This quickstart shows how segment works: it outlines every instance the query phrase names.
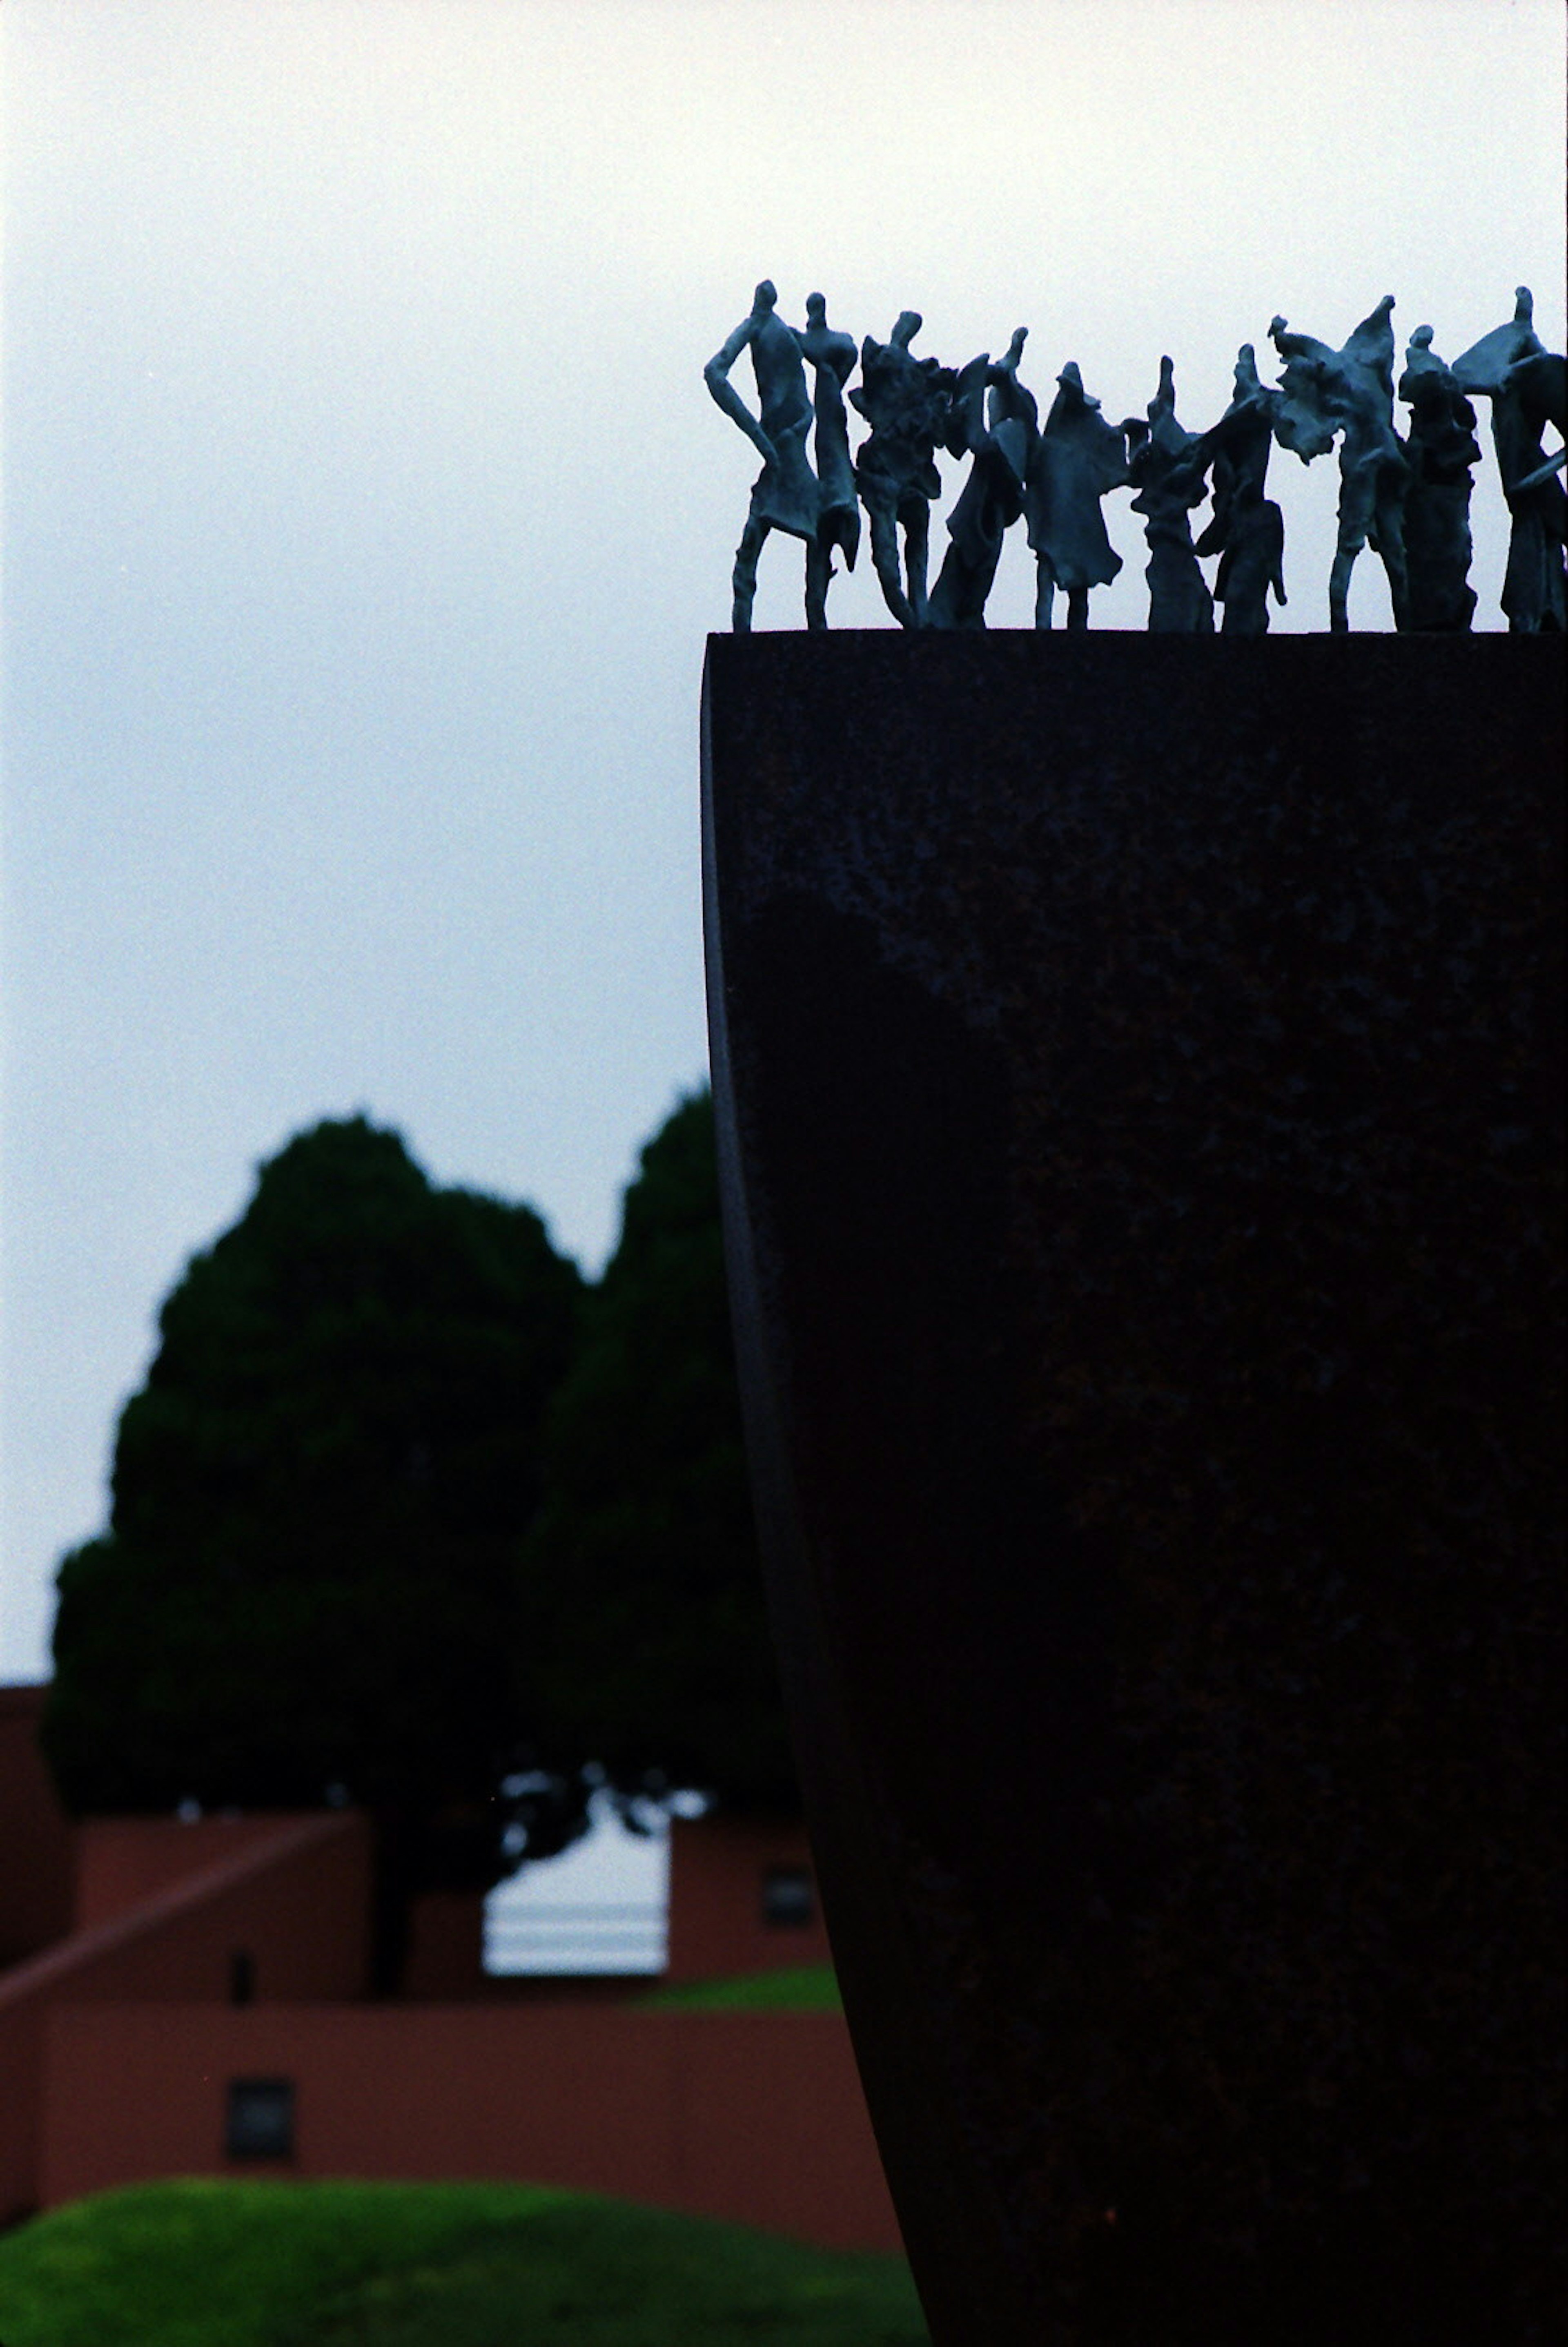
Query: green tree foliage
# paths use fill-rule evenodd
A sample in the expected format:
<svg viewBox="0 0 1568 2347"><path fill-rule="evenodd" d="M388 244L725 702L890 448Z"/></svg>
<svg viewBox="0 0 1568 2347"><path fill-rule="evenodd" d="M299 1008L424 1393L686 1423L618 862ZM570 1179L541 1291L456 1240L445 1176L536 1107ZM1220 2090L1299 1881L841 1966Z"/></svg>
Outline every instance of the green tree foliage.
<svg viewBox="0 0 1568 2347"><path fill-rule="evenodd" d="M65 1797L77 1811L158 1809L191 1796L206 1804L310 1805L345 1795L372 1811L380 1829L382 1981L394 1974L407 1897L423 1887L485 1887L506 1870L494 1794L516 1734L509 1670L516 1552L541 1495L540 1435L547 1401L567 1368L581 1279L529 1208L431 1184L396 1136L356 1117L304 1132L266 1165L241 1221L192 1261L162 1310L157 1358L118 1426L109 1530L64 1560L45 1743Z"/></svg>
<svg viewBox="0 0 1568 2347"><path fill-rule="evenodd" d="M517 1822L535 1859L581 1834L595 1786L606 1781L629 1812L675 1788L699 1788L732 1809L792 1808L798 1802L765 1619L729 1333L710 1096L687 1099L644 1150L615 1256L589 1290L528 1208L431 1185L396 1135L353 1118L300 1134L264 1168L244 1217L191 1264L162 1309L158 1353L118 1426L109 1529L64 1560L45 1742L66 1801L79 1812L158 1810L190 1797L208 1806L285 1807L344 1797L367 1808L378 1826L378 1980L396 1983L410 1897L424 1888L488 1888L517 1859Z"/></svg>
<svg viewBox="0 0 1568 2347"><path fill-rule="evenodd" d="M575 1364L551 1408L546 1430L545 1501L524 1544L518 1620L519 1708L530 1722L537 1768L575 1799L598 1774L635 1813L636 1797L682 1787L702 1788L733 1809L799 1807L767 1625L734 1368L721 1235L711 1096L705 1091L683 1102L642 1152L640 1174L626 1192L620 1244L596 1287L585 1294Z"/></svg>

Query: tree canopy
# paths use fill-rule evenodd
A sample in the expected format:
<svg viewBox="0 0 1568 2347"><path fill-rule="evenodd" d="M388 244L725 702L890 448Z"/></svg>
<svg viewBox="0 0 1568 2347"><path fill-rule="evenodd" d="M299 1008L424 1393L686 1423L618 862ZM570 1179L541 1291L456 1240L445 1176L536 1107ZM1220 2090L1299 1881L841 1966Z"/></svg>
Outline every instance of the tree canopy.
<svg viewBox="0 0 1568 2347"><path fill-rule="evenodd" d="M523 1545L517 1635L518 1694L541 1772L568 1788L604 1778L625 1801L679 1786L704 1789L730 1809L799 1807L766 1619L730 1335L710 1093L706 1090L683 1101L642 1152L639 1174L626 1194L620 1242L599 1283L583 1296L577 1353L546 1419L544 1501Z"/></svg>
<svg viewBox="0 0 1568 2347"><path fill-rule="evenodd" d="M488 1885L504 1870L494 1797L516 1727L508 1669L516 1553L541 1491L540 1435L545 1407L569 1360L580 1278L530 1208L431 1184L396 1135L354 1117L302 1133L265 1166L242 1219L190 1264L161 1311L158 1351L117 1429L109 1529L64 1560L45 1743L66 1799L77 1810L147 1809L181 1800L280 1807L351 1798L377 1816L391 1905L418 1888Z"/></svg>
<svg viewBox="0 0 1568 2347"><path fill-rule="evenodd" d="M430 1184L397 1135L358 1118L319 1123L266 1163L241 1219L190 1263L161 1310L158 1353L117 1427L108 1529L63 1561L45 1744L66 1802L79 1812L357 1801L377 1823L380 1980L395 1982L410 1898L426 1888L488 1888L519 1858L548 1856L585 1829L594 1788L606 1781L632 1816L646 1799L696 1787L733 1809L793 1807L797 1798L764 1614L729 1331L710 1096L683 1101L643 1152L614 1257L594 1287L555 1250L531 1208Z"/></svg>

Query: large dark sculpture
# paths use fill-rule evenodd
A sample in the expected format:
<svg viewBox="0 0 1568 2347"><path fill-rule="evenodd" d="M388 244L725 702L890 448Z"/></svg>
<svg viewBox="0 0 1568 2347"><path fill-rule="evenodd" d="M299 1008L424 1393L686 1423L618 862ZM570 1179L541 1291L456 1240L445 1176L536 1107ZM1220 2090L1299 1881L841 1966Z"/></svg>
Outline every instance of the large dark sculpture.
<svg viewBox="0 0 1568 2347"><path fill-rule="evenodd" d="M918 628L926 623L930 503L942 492L933 450L946 436L954 374L932 358L915 359L909 347L923 322L917 312L901 312L885 345L867 337L861 349L861 384L849 397L871 427L854 466L860 495L869 518L873 564L888 607L902 627ZM899 531L903 533L904 582L900 579Z"/></svg>
<svg viewBox="0 0 1568 2347"><path fill-rule="evenodd" d="M993 365L985 353L961 370L952 400L948 446L952 454L970 453L971 471L947 525L952 541L929 603L928 624L941 628L984 628L983 608L993 583L1006 530L1023 511L1025 478L1037 435L1037 409L1032 395L1018 383L1017 372L1027 329L1015 329L1004 358Z"/></svg>
<svg viewBox="0 0 1568 2347"><path fill-rule="evenodd" d="M1424 632L1469 629L1477 598L1467 581L1472 549L1470 523L1471 470L1481 459L1473 410L1452 373L1432 352L1433 328L1423 324L1413 333L1399 386L1399 398L1410 407L1410 427L1405 447L1410 471L1404 514L1409 627Z"/></svg>
<svg viewBox="0 0 1568 2347"><path fill-rule="evenodd" d="M1036 628L1050 629L1054 592L1059 586L1068 596L1067 629L1080 631L1087 627L1089 589L1113 581L1123 565L1110 544L1100 506L1105 494L1130 481L1123 434L1100 415L1100 402L1085 393L1078 364L1070 361L1057 378L1058 391L1035 446L1024 502L1028 539L1037 559Z"/></svg>
<svg viewBox="0 0 1568 2347"><path fill-rule="evenodd" d="M1555 474L1563 463L1563 452L1550 461L1543 456L1543 432L1547 422L1564 431L1563 358L1548 354L1534 331L1531 289L1518 287L1513 320L1481 339L1454 362L1453 374L1461 389L1491 399L1493 441L1511 517L1511 539L1502 603L1512 632L1562 631L1568 623L1568 587L1564 576L1564 541L1568 500Z"/></svg>
<svg viewBox="0 0 1568 2347"><path fill-rule="evenodd" d="M1392 423L1394 343L1390 318L1395 301L1386 295L1338 351L1308 335L1291 332L1279 315L1271 322L1270 335L1286 364L1275 427L1277 436L1308 463L1340 441L1340 487L1338 542L1329 580L1329 626L1332 632L1347 631L1349 583L1357 556L1369 543L1379 553L1387 574L1396 628L1408 625L1406 569L1403 545L1403 504L1410 470Z"/></svg>
<svg viewBox="0 0 1568 2347"><path fill-rule="evenodd" d="M709 640L703 708L706 928L727 1245L770 1604L834 1952L870 2106L937 2347L1553 2347L1568 2231L1562 2203L1562 977L1560 648L1521 635L1217 637L936 630Z"/></svg>
<svg viewBox="0 0 1568 2347"><path fill-rule="evenodd" d="M1144 517L1149 559L1145 573L1150 589L1149 630L1156 632L1211 633L1214 629L1214 601L1196 559L1188 516L1204 494L1202 468L1194 468L1201 436L1184 430L1176 418L1173 362L1168 355L1161 358L1158 391L1146 410L1147 420L1128 419L1123 427L1127 439L1129 473L1135 491L1131 508Z"/></svg>
<svg viewBox="0 0 1568 2347"><path fill-rule="evenodd" d="M738 633L749 630L759 559L769 534L777 528L803 540L806 547L806 606L809 629L823 629L834 547L841 548L852 568L860 531L840 388L855 361L853 340L827 328L825 299L818 292L809 297L807 330L791 329L777 317L775 286L765 280L756 289L752 309L705 368L705 379L715 400L751 439L763 457L734 567L732 624ZM735 361L750 347L761 414L754 418L728 379ZM807 395L803 360L810 360L817 378L815 402ZM815 421L818 470L814 474L805 444Z"/></svg>

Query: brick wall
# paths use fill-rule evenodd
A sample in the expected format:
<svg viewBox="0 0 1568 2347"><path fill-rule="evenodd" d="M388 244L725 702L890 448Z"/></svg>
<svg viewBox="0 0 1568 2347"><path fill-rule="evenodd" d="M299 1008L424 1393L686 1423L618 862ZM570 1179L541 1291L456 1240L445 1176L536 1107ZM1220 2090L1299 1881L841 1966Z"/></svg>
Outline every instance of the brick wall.
<svg viewBox="0 0 1568 2347"><path fill-rule="evenodd" d="M830 1950L817 1900L809 1840L803 1822L708 1816L692 1821L675 1819L671 1828L667 1978L675 1982L710 1979L830 1962ZM770 1885L774 1908L788 1911L802 1877L809 1894L809 1911L798 1920L768 1921L764 1902Z"/></svg>
<svg viewBox="0 0 1568 2347"><path fill-rule="evenodd" d="M0 1968L31 1955L69 1931L72 1921L73 1835L36 1740L47 1687L42 1685L0 1686Z"/></svg>
<svg viewBox="0 0 1568 2347"><path fill-rule="evenodd" d="M513 2178L560 2184L767 2227L829 2246L891 2250L901 2247L844 2024L837 2014L631 2011L565 2003L523 2006L56 2006L45 2034L41 2199L46 2206L119 2183L172 2174L276 2174L413 2178ZM259 2077L292 2082L298 2137L291 2159L237 2162L224 2157L224 2112L230 2080Z"/></svg>
<svg viewBox="0 0 1568 2347"><path fill-rule="evenodd" d="M147 2002L186 2001L221 2007L233 1990L235 1957L247 1957L249 1991L260 2000L351 1997L361 1992L365 1977L370 1848L365 1822L349 1812L275 1824L271 1835L201 1869L143 1901L0 1973L0 2222L41 2200L39 2115L46 2092L39 2067L45 2020L56 2006Z"/></svg>

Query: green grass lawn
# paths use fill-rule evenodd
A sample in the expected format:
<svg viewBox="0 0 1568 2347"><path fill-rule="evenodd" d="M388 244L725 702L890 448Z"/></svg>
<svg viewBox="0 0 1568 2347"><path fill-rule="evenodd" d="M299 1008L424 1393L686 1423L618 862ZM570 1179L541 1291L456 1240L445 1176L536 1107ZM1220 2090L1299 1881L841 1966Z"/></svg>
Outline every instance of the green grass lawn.
<svg viewBox="0 0 1568 2347"><path fill-rule="evenodd" d="M896 2258L822 2252L739 2228L543 2187L180 2181L116 2190L62 2208L0 2237L0 2341L4 2347L924 2347L927 2336L906 2267Z"/></svg>
<svg viewBox="0 0 1568 2347"><path fill-rule="evenodd" d="M640 2005L699 2010L841 2010L841 1999L833 1968L830 1963L789 1968L743 1976L663 1987L636 2001Z"/></svg>

